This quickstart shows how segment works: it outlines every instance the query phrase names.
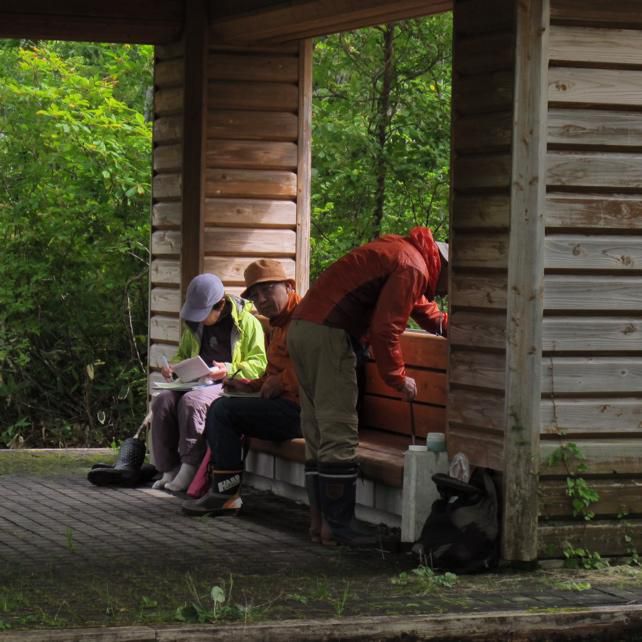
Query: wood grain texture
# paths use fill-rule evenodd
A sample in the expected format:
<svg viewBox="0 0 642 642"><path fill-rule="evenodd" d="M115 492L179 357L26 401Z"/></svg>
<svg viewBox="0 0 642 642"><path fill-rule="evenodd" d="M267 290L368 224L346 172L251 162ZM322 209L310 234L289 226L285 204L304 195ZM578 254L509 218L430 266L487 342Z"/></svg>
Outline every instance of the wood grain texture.
<svg viewBox="0 0 642 642"><path fill-rule="evenodd" d="M503 471L505 464L503 437L502 433L494 434L487 432L480 432L475 426L471 429L463 426L455 426L451 424L448 429L447 438L448 454L451 459L458 452L464 453L472 465L488 468L497 471Z"/></svg>
<svg viewBox="0 0 642 642"><path fill-rule="evenodd" d="M207 134L209 138L247 140L287 141L294 142L298 139L298 119L296 114L288 112L271 112L232 110L211 110L208 115Z"/></svg>
<svg viewBox="0 0 642 642"><path fill-rule="evenodd" d="M153 168L155 172L180 171L183 162L182 145L178 144L172 144L168 145L160 145L155 147L153 153Z"/></svg>
<svg viewBox="0 0 642 642"><path fill-rule="evenodd" d="M587 353L608 352L633 352L642 351L642 320L638 317L604 317L596 316L584 317L564 316L544 317L542 336L542 350L553 352L583 352Z"/></svg>
<svg viewBox="0 0 642 642"><path fill-rule="evenodd" d="M455 190L460 191L470 191L484 189L506 189L510 186L511 176L511 157L507 154L490 154L486 155L462 156L455 157L454 168L456 179Z"/></svg>
<svg viewBox="0 0 642 642"><path fill-rule="evenodd" d="M459 1L454 4L454 32L457 36L461 35L474 36L487 32L506 31L513 33L514 29L514 9L511 0L468 0L464 2Z"/></svg>
<svg viewBox="0 0 642 642"><path fill-rule="evenodd" d="M453 76L453 106L454 114L459 115L481 114L487 112L511 110L512 106L514 82L512 72L499 71L485 74L461 77Z"/></svg>
<svg viewBox="0 0 642 642"><path fill-rule="evenodd" d="M169 361L175 355L178 349L178 346L174 344L168 344L152 343L150 347L149 358L149 367L161 369L162 365L162 357L165 356Z"/></svg>
<svg viewBox="0 0 642 642"><path fill-rule="evenodd" d="M514 56L515 36L511 30L471 35L466 38L458 38L456 42L456 62L455 67L458 75L471 75L499 71L512 70L514 63Z"/></svg>
<svg viewBox="0 0 642 642"><path fill-rule="evenodd" d="M178 114L182 111L184 98L184 93L183 88L171 88L165 89L161 87L156 90L154 97L154 106L156 117L169 116Z"/></svg>
<svg viewBox="0 0 642 642"><path fill-rule="evenodd" d="M452 207L453 209L452 225L455 230L482 229L504 229L508 228L509 221L510 203L508 195L481 195L467 196L455 193Z"/></svg>
<svg viewBox="0 0 642 642"><path fill-rule="evenodd" d="M296 236L294 231L283 229L258 229L254 230L246 228L219 228L206 226L204 234L204 254L215 254L221 256L233 256L240 257L255 256L294 257L296 248Z"/></svg>
<svg viewBox="0 0 642 642"><path fill-rule="evenodd" d="M152 232L151 241L151 251L153 256L164 255L178 255L181 253L182 243L182 235L180 231L168 230L160 230Z"/></svg>
<svg viewBox="0 0 642 642"><path fill-rule="evenodd" d="M216 274L227 285L245 286L243 274L249 264L264 257L258 256L234 257L206 255L204 259L204 271ZM283 266L287 275L293 279L295 272L295 260L282 258L280 262Z"/></svg>
<svg viewBox="0 0 642 642"><path fill-rule="evenodd" d="M294 229L296 225L296 204L291 201L274 201L258 199L241 199L210 198L206 200L205 219L206 224L228 227L285 227Z"/></svg>
<svg viewBox="0 0 642 642"><path fill-rule="evenodd" d="M152 283L156 285L165 284L180 285L180 263L178 259L152 259L150 267L150 278Z"/></svg>
<svg viewBox="0 0 642 642"><path fill-rule="evenodd" d="M363 408L361 414L360 423L367 427L380 429L395 433L411 435L411 428L410 407L409 403L401 400L369 395L365 395ZM446 432L446 412L445 408L415 403L414 406L416 435L424 438L428 432Z"/></svg>
<svg viewBox="0 0 642 642"><path fill-rule="evenodd" d="M593 65L598 64L608 64L621 66L632 65L642 66L642 31L633 29L598 28L565 26L551 26L549 54L551 63L556 64L571 62L589 62Z"/></svg>
<svg viewBox="0 0 642 642"><path fill-rule="evenodd" d="M180 174L163 174L154 176L152 183L152 193L154 199L159 199L180 198L182 194L182 178Z"/></svg>
<svg viewBox="0 0 642 642"><path fill-rule="evenodd" d="M642 189L642 154L562 152L555 151L546 154L546 178L549 188L594 188L629 191Z"/></svg>
<svg viewBox="0 0 642 642"><path fill-rule="evenodd" d="M274 55L245 53L240 54L217 52L210 52L208 60L207 77L211 80L223 80L265 82L298 83L298 60L297 56Z"/></svg>
<svg viewBox="0 0 642 642"><path fill-rule="evenodd" d="M175 317L170 317L158 315L151 315L150 320L149 333L151 341L161 341L178 343L180 339L181 322L179 318Z"/></svg>
<svg viewBox="0 0 642 642"><path fill-rule="evenodd" d="M501 391L505 390L506 380L505 374L506 364L505 354L484 353L476 352L472 350L464 350L453 348L450 353L449 368L449 384Z"/></svg>
<svg viewBox="0 0 642 642"><path fill-rule="evenodd" d="M208 85L208 109L228 109L271 111L283 111L296 112L298 108L298 89L296 84L276 83L261 83L222 81L210 81Z"/></svg>
<svg viewBox="0 0 642 642"><path fill-rule="evenodd" d="M505 427L504 397L503 390L495 395L477 391L462 389L452 385L448 397L448 412L449 430L455 424L480 427L487 430L504 431Z"/></svg>
<svg viewBox="0 0 642 642"><path fill-rule="evenodd" d="M616 3L605 0L591 0L590 4L584 0L554 0L551 7L551 21L568 24L579 23L586 25L619 26L626 25L630 27L642 28L642 17L638 0L620 0Z"/></svg>
<svg viewBox="0 0 642 642"><path fill-rule="evenodd" d="M512 139L512 115L510 111L481 114L462 116L455 120L453 131L454 149L457 153L486 152L497 150L506 150L510 147Z"/></svg>
<svg viewBox="0 0 642 642"><path fill-rule="evenodd" d="M279 170L284 169L297 170L297 144L289 142L270 142L221 140L209 139L207 147L206 163L208 168L253 169L274 169Z"/></svg>
<svg viewBox="0 0 642 642"><path fill-rule="evenodd" d="M487 275L453 272L451 278L449 301L450 306L457 307L470 307L502 310L506 309L506 274L493 274Z"/></svg>
<svg viewBox="0 0 642 642"><path fill-rule="evenodd" d="M182 86L184 82L184 61L180 58L166 61L158 61L155 66L154 75L155 84L160 87L171 87Z"/></svg>
<svg viewBox="0 0 642 642"><path fill-rule="evenodd" d="M618 311L638 312L642 310L642 277L636 276L603 276L589 275L583 276L561 275L546 275L544 287L544 306L546 311L569 311L574 310L591 311L598 315L600 311L611 313Z"/></svg>
<svg viewBox="0 0 642 642"><path fill-rule="evenodd" d="M639 435L626 438L610 439L577 439L576 442L586 459L587 475L599 474L610 475L639 475L642 468L642 440ZM560 445L560 439L551 436L550 438L543 438L540 443L541 471L542 475L568 475L566 465L560 464L550 465L547 461L550 456Z"/></svg>
<svg viewBox="0 0 642 642"><path fill-rule="evenodd" d="M584 195L548 194L546 201L546 228L591 228L621 230L642 230L642 199L637 195L630 196L620 195L606 195L598 196Z"/></svg>
<svg viewBox="0 0 642 642"><path fill-rule="evenodd" d="M157 287L153 286L150 291L150 312L165 312L178 314L180 310L180 290L175 288Z"/></svg>
<svg viewBox="0 0 642 642"><path fill-rule="evenodd" d="M630 433L638 436L642 430L642 393L636 397L628 398L611 398L607 397L596 399L543 399L541 406L541 433L556 434L565 433L569 439L573 439L573 435L585 435L593 434L600 436L618 433Z"/></svg>
<svg viewBox="0 0 642 642"><path fill-rule="evenodd" d="M564 234L564 235L547 236L545 243L545 263L547 269L592 270L631 271L642 271L642 237L630 235L619 235L597 236Z"/></svg>
<svg viewBox="0 0 642 642"><path fill-rule="evenodd" d="M455 240L452 246L452 261L459 268L491 268L506 269L508 264L508 233L466 233L462 232L455 235Z"/></svg>
<svg viewBox="0 0 642 642"><path fill-rule="evenodd" d="M155 144L164 143L171 143L179 141L182 139L183 120L178 116L168 116L155 119L153 126L153 138Z"/></svg>
<svg viewBox="0 0 642 642"><path fill-rule="evenodd" d="M642 70L633 70L591 69L571 67L552 67L549 72L548 80L549 86L548 97L551 102L558 104L610 105L617 106L640 106L642 102L641 94L642 86Z"/></svg>
<svg viewBox="0 0 642 642"><path fill-rule="evenodd" d="M503 310L499 311L482 312L457 309L449 315L448 335L450 344L454 346L464 346L504 350L506 346L506 314Z"/></svg>
<svg viewBox="0 0 642 642"><path fill-rule="evenodd" d="M632 148L638 151L642 146L642 112L588 109L568 109L550 108L548 115L548 145L563 146L586 146L594 148L604 147L613 148Z"/></svg>
<svg viewBox="0 0 642 642"><path fill-rule="evenodd" d="M243 198L259 198L292 199L296 197L297 191L297 176L295 172L279 171L207 169L206 175L206 196L210 198L219 197L230 198L234 197Z"/></svg>
<svg viewBox="0 0 642 642"><path fill-rule="evenodd" d="M407 376L414 378L417 385L417 393L416 402L421 403L428 403L435 405L446 406L447 400L447 376L445 372L436 372L416 369L411 367L407 367ZM379 395L400 399L400 393L387 385L382 378L375 363L371 362L366 365L366 372L367 390L370 394Z"/></svg>
<svg viewBox="0 0 642 642"><path fill-rule="evenodd" d="M440 370L446 370L448 361L448 341L444 338L421 331L406 331L401 337L401 346L405 363L410 366L415 366Z"/></svg>
<svg viewBox="0 0 642 642"><path fill-rule="evenodd" d="M564 395L573 394L577 395L596 394L608 395L613 393L636 394L641 392L642 370L642 357L638 356L623 357L598 356L594 357L548 357L543 359L542 366L542 394Z"/></svg>
<svg viewBox="0 0 642 642"><path fill-rule="evenodd" d="M182 217L182 204L179 202L155 202L152 208L152 227L154 228L171 226L175 227L180 226Z"/></svg>

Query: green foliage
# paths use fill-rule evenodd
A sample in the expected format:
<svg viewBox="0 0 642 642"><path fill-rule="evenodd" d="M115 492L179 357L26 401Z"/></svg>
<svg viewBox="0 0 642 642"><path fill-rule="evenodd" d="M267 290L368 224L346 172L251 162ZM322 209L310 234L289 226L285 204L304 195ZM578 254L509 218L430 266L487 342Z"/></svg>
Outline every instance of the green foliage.
<svg viewBox="0 0 642 642"><path fill-rule="evenodd" d="M603 559L598 552L582 547L577 547L568 541L564 543L562 552L564 559L564 566L567 568L592 570L602 569L608 567L608 561Z"/></svg>
<svg viewBox="0 0 642 642"><path fill-rule="evenodd" d="M424 594L429 593L441 588L451 588L457 583L457 575L451 572L446 572L442 574L437 573L427 566L421 565L409 572L401 572L398 577L391 579L393 584L402 585L410 585L417 588L419 592Z"/></svg>
<svg viewBox="0 0 642 642"><path fill-rule="evenodd" d="M312 212L312 277L352 248L383 233L404 233L414 225L429 225L441 240L447 235L450 150L451 65L452 14L447 14L330 36L316 41L314 60Z"/></svg>
<svg viewBox="0 0 642 642"><path fill-rule="evenodd" d="M92 444L105 444L130 432L144 412L149 218L151 124L142 116L151 82L151 47L6 41L0 47L0 162L3 169L0 189L0 345L0 446L21 442L28 446Z"/></svg>

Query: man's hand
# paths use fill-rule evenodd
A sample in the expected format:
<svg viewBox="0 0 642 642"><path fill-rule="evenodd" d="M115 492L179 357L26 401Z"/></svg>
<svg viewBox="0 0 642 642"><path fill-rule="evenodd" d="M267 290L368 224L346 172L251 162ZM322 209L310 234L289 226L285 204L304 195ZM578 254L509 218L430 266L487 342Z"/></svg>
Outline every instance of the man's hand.
<svg viewBox="0 0 642 642"><path fill-rule="evenodd" d="M227 375L227 370L224 363L214 361L212 366L210 369L210 374L205 377L214 381L221 381Z"/></svg>
<svg viewBox="0 0 642 642"><path fill-rule="evenodd" d="M416 382L413 378L405 376L403 383L399 390L404 401L410 401L414 400L417 394L417 389Z"/></svg>
<svg viewBox="0 0 642 642"><path fill-rule="evenodd" d="M279 376L271 376L266 379L261 388L260 392L261 398L271 399L279 396L282 394L283 388Z"/></svg>
<svg viewBox="0 0 642 642"><path fill-rule="evenodd" d="M224 391L225 390L232 392L252 392L252 387L250 384L250 380L246 379L232 378L226 378L223 382Z"/></svg>
<svg viewBox="0 0 642 642"><path fill-rule="evenodd" d="M173 371L171 367L172 366L167 365L162 367L161 372L162 376L164 377L166 381L172 381L173 377L172 376Z"/></svg>

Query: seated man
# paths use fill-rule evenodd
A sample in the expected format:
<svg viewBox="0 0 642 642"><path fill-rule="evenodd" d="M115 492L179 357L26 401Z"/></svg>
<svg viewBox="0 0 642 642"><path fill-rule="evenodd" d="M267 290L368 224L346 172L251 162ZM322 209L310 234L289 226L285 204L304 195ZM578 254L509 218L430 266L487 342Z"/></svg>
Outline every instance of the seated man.
<svg viewBox="0 0 642 642"><path fill-rule="evenodd" d="M232 376L225 380L225 388L231 392L256 392L258 397L224 397L217 400L210 406L206 421L206 437L211 450L211 488L201 499L184 501L182 512L190 516L234 514L242 507L240 491L243 469L242 436L281 441L301 437L299 418L298 385L287 350L286 337L291 315L300 299L294 289L294 282L287 277L281 263L272 259L261 259L248 266L244 273L246 289L241 295L254 303L259 313L269 319L270 328L267 334L267 369L262 377L252 380L239 380Z"/></svg>

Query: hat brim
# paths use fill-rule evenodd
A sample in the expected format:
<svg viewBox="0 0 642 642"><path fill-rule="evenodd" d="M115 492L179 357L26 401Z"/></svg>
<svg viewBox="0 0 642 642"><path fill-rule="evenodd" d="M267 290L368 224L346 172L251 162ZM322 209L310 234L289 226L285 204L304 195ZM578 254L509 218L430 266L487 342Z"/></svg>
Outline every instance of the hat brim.
<svg viewBox="0 0 642 642"><path fill-rule="evenodd" d="M185 303L181 309L180 315L181 319L192 322L196 323L200 323L206 319L210 313L213 306L209 306L205 308L195 308L186 303Z"/></svg>
<svg viewBox="0 0 642 642"><path fill-rule="evenodd" d="M295 285L295 281L292 279L280 279L276 280L273 278L267 277L265 278L260 278L255 281L249 286L240 294L241 298L248 299L247 294L249 290L256 285L262 283L266 283L270 282L277 283L286 283L290 284L294 289Z"/></svg>

